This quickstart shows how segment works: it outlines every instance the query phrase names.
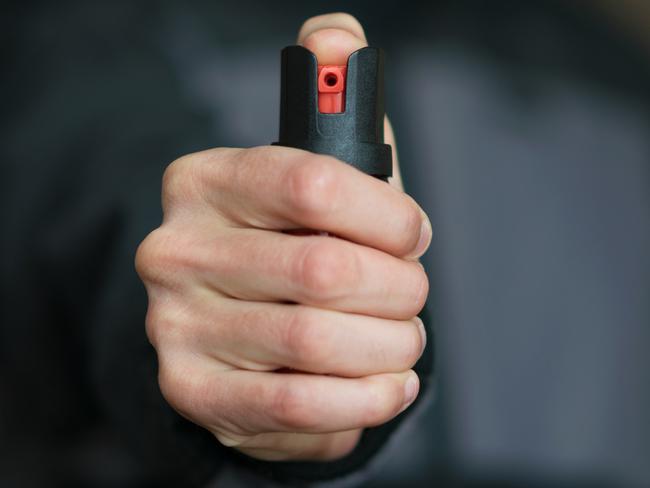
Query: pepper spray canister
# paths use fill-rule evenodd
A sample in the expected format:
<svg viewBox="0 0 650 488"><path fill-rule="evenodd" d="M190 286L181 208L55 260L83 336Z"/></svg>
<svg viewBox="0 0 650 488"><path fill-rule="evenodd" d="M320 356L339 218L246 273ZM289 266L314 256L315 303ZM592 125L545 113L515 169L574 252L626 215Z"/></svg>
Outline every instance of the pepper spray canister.
<svg viewBox="0 0 650 488"><path fill-rule="evenodd" d="M361 48L350 55L345 66L327 65L318 65L316 57L312 52L301 46L288 46L282 50L280 120L279 140L273 144L303 149L317 153L330 155L357 168L362 171L385 181L392 175L392 157L391 146L384 143L383 53L380 49L369 47Z"/></svg>

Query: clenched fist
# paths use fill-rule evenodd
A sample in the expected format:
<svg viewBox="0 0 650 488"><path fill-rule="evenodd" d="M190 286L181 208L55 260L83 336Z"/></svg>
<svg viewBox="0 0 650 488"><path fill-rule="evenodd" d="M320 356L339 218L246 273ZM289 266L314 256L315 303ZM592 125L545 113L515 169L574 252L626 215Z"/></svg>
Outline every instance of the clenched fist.
<svg viewBox="0 0 650 488"><path fill-rule="evenodd" d="M158 354L160 387L165 398L180 414L211 431L220 442L257 458L269 460L335 459L354 449L363 428L382 424L409 406L418 395L419 381L412 369L425 347L424 327L417 316L426 301L428 280L417 258L424 253L432 236L429 221L417 204L399 188L399 181L388 185L330 157L284 147L269 146L249 149L219 148L182 157L167 168L163 180L163 224L148 236L137 251L136 266L149 295L146 331ZM309 19L301 30L299 41L314 52L322 63L343 64L351 52L365 45L362 28L353 18L342 13ZM300 229L323 231L319 233L291 232Z"/></svg>

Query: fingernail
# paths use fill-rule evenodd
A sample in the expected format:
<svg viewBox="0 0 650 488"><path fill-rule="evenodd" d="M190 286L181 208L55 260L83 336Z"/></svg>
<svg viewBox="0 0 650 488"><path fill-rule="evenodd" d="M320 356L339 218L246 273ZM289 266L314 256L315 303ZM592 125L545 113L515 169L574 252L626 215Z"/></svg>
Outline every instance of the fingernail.
<svg viewBox="0 0 650 488"><path fill-rule="evenodd" d="M422 348L423 353L427 343L426 331L423 322L420 318L416 316L415 318L417 322L419 331L420 332Z"/></svg>
<svg viewBox="0 0 650 488"><path fill-rule="evenodd" d="M432 230L430 222L428 218L424 214L421 226L419 239L415 249L413 257L418 258L424 254L429 246L432 236Z"/></svg>
<svg viewBox="0 0 650 488"><path fill-rule="evenodd" d="M409 377L406 381L404 388L404 403L401 411L405 410L408 406L412 404L416 397L418 393L419 387L419 379L415 373L411 373Z"/></svg>

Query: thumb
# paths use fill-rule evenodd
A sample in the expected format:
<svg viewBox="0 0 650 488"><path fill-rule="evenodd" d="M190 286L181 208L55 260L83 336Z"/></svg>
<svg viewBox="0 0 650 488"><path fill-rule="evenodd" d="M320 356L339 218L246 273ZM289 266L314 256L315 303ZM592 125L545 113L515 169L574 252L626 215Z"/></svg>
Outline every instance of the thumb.
<svg viewBox="0 0 650 488"><path fill-rule="evenodd" d="M313 17L304 22L298 34L297 42L314 53L319 65L345 65L350 54L355 51L368 45L363 28L356 18L346 13L333 13ZM393 176L389 181L391 185L403 190L397 155L395 142L392 129L386 117L384 126L385 142L392 146L393 162Z"/></svg>

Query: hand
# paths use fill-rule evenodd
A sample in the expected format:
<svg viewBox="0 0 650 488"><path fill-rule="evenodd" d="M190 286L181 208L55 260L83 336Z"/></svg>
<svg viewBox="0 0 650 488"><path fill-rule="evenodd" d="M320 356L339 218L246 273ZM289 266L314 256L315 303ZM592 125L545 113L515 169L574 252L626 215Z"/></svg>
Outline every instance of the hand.
<svg viewBox="0 0 650 488"><path fill-rule="evenodd" d="M137 251L136 267L148 291L147 335L158 353L160 387L165 398L180 414L211 431L220 442L257 458L269 460L326 460L341 457L354 449L363 428L384 423L414 402L420 384L412 369L425 346L424 327L416 316L424 305L428 290L428 280L417 258L426 251L431 237L430 223L418 205L398 188L366 175L331 157L285 147L269 146L249 149L221 148L184 156L167 167L163 180L163 224L146 238ZM349 53L366 44L357 20L342 13L311 18L302 28L299 41L316 53L321 62L343 64ZM282 231L313 228L333 235L296 235Z"/></svg>

